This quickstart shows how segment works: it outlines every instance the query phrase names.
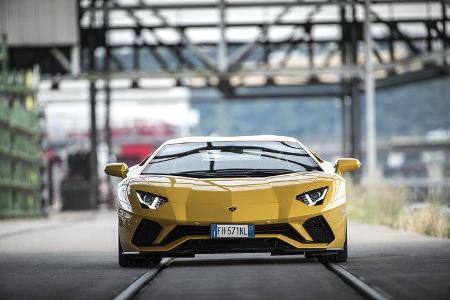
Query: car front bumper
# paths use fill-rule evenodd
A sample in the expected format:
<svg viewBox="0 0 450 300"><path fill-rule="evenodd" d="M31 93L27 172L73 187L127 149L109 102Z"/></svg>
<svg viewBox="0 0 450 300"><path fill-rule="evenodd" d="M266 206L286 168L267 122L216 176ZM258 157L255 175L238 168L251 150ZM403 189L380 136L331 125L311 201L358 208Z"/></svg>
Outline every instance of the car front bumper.
<svg viewBox="0 0 450 300"><path fill-rule="evenodd" d="M119 237L122 248L125 253L136 254L145 254L163 256L190 256L203 253L268 252L275 254L294 254L309 251L334 251L343 248L346 234L346 210L345 201L342 201L313 214L298 214L283 218L262 221L260 217L250 218L244 222L240 221L234 222L220 220L196 222L167 217L149 216L147 212L139 213L131 213L119 208ZM255 224L255 237L246 239L210 239L210 224Z"/></svg>

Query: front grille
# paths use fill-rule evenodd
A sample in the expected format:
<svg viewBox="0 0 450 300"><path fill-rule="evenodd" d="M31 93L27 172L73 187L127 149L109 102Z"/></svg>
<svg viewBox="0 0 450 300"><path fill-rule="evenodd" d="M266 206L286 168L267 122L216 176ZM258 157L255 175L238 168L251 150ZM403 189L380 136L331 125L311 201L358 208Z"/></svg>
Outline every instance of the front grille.
<svg viewBox="0 0 450 300"><path fill-rule="evenodd" d="M279 224L257 225L255 227L255 233L258 234L280 234L299 242L303 242L305 240L290 224L284 223Z"/></svg>
<svg viewBox="0 0 450 300"><path fill-rule="evenodd" d="M312 218L311 218L304 222L303 226L308 233L310 235L314 242L321 243L329 243L335 239L334 235L329 225L323 216L317 216Z"/></svg>
<svg viewBox="0 0 450 300"><path fill-rule="evenodd" d="M268 252L288 250L296 250L292 246L280 240L272 238L260 238L258 239L212 239L190 240L185 242L174 249L173 252L192 253L225 253L248 252Z"/></svg>
<svg viewBox="0 0 450 300"><path fill-rule="evenodd" d="M132 243L137 246L140 247L152 246L152 244L155 239L158 235L162 229L161 225L153 221L148 220L143 218L135 231L132 239Z"/></svg>
<svg viewBox="0 0 450 300"><path fill-rule="evenodd" d="M247 249L247 250L263 248L275 248L277 240L275 239L229 239L225 240L217 239L209 239L207 240L195 240L189 241L189 245L194 248L207 250L222 249L225 247L229 250L238 249Z"/></svg>
<svg viewBox="0 0 450 300"><path fill-rule="evenodd" d="M206 235L210 236L210 226L179 225L178 225L165 237L159 245L164 245L172 242L185 236ZM281 234L296 241L301 242L305 239L301 236L288 224L281 224L255 225L255 234Z"/></svg>
<svg viewBox="0 0 450 300"><path fill-rule="evenodd" d="M170 243L185 236L194 235L210 235L210 227L208 226L183 225L178 225L167 235L163 239L160 244L163 245Z"/></svg>

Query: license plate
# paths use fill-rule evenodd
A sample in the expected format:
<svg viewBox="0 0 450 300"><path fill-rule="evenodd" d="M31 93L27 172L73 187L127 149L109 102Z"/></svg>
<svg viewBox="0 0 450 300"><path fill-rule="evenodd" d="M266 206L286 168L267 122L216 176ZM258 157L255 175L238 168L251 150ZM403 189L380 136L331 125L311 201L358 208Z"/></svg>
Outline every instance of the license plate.
<svg viewBox="0 0 450 300"><path fill-rule="evenodd" d="M254 238L255 234L254 225L250 225L246 224L247 225L233 224L211 224L211 238Z"/></svg>

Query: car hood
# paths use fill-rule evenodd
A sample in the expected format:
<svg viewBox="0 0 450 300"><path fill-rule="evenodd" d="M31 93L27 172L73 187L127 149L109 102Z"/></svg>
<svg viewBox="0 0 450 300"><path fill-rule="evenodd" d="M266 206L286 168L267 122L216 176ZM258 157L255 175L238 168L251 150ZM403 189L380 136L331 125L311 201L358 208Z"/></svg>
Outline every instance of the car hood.
<svg viewBox="0 0 450 300"><path fill-rule="evenodd" d="M210 204L215 201L231 203L242 200L247 202L258 203L262 203L279 202L285 199L293 199L297 195L315 186L318 180L330 181L332 179L325 177L323 172L307 172L303 173L296 173L260 178L212 178L204 179L173 176L148 176L143 175L132 185L134 190L142 190L157 194L168 198L171 203L187 203Z"/></svg>

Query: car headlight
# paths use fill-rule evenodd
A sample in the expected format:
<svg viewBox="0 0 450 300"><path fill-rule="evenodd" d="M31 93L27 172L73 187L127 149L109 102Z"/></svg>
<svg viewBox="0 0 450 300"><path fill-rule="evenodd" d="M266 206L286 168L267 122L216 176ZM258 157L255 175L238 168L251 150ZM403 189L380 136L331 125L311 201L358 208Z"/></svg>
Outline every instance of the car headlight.
<svg viewBox="0 0 450 300"><path fill-rule="evenodd" d="M164 204L168 202L166 198L146 192L140 191L136 191L137 196L141 204L141 208L157 209Z"/></svg>
<svg viewBox="0 0 450 300"><path fill-rule="evenodd" d="M313 206L322 204L328 190L328 187L324 187L320 188L305 192L296 196L296 199L303 202L305 204L309 206Z"/></svg>
<svg viewBox="0 0 450 300"><path fill-rule="evenodd" d="M118 187L117 191L118 193L118 207L126 211L131 212L132 210L131 204L130 203L128 199L128 193L129 185L127 184L120 184Z"/></svg>

